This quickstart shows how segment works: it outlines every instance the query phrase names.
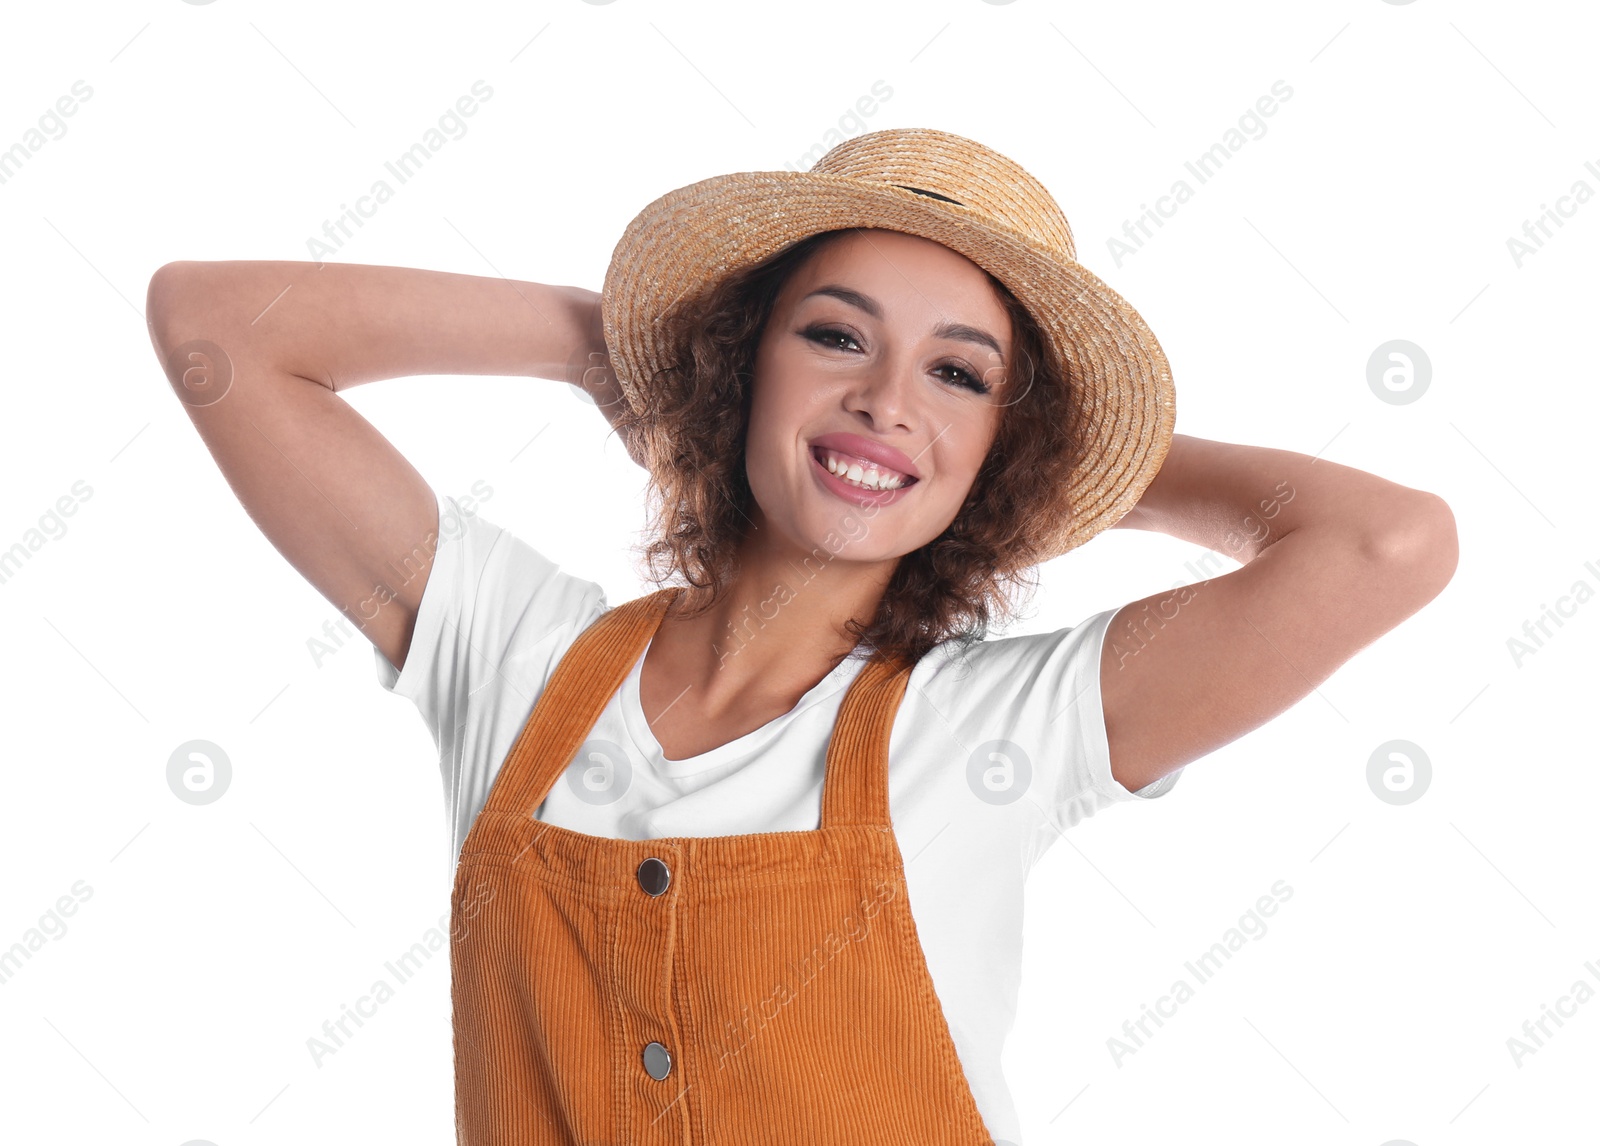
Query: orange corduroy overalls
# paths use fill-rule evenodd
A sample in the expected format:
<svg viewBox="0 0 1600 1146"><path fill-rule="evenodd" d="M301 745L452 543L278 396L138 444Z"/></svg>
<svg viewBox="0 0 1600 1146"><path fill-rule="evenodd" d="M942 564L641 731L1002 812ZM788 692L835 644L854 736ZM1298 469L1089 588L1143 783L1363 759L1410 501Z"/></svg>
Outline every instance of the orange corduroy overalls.
<svg viewBox="0 0 1600 1146"><path fill-rule="evenodd" d="M917 935L889 810L887 753L892 723L908 682L910 667L872 658L847 689L829 743L817 830L635 840L598 837L540 821L534 815L653 636L678 589L669 587L609 609L577 636L538 698L462 848L452 893L452 993L458 1142L466 1146L802 1145L988 1146L992 1143L964 1074Z"/></svg>

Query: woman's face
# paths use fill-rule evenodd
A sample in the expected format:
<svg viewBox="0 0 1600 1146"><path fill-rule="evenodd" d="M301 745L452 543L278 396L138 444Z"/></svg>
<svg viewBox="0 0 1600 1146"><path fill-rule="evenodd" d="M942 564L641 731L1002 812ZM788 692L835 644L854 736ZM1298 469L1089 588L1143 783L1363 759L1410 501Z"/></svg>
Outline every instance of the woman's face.
<svg viewBox="0 0 1600 1146"><path fill-rule="evenodd" d="M982 268L936 242L898 232L872 229L854 231L830 242L793 273L778 296L757 348L746 449L748 479L758 508L753 520L808 552L818 549L847 560L874 561L899 557L938 537L956 516L993 441L1010 388L1004 384L1012 350L1011 321ZM852 484L848 474L903 483L897 491L872 491ZM861 462L874 444L888 450L876 475ZM836 477L826 466L828 454L839 464L861 466Z"/></svg>

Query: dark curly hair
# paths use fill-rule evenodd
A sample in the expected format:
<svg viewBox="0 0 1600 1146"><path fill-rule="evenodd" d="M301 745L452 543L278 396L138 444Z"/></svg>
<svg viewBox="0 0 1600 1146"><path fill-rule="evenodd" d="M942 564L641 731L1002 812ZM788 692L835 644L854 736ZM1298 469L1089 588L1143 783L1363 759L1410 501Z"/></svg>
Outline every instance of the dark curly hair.
<svg viewBox="0 0 1600 1146"><path fill-rule="evenodd" d="M658 372L654 385L642 389L639 406L619 413L616 427L637 439L651 476L650 541L637 547L658 586L677 572L694 588L711 590L697 609L682 601L686 616L700 615L723 595L736 573L738 550L754 503L746 472L745 444L756 350L775 301L791 274L823 246L851 230L833 230L811 236L728 278L707 294L678 307L662 320L671 344L685 348L680 361ZM1069 393L1062 367L1030 314L998 279L988 276L1013 325L1013 351L1006 384L1022 391L1004 407L995 439L956 518L938 537L900 558L870 624L848 620L845 633L872 650L914 663L943 640L981 640L993 619L1015 611L1007 586L1037 588L1025 575L1040 562L1037 526L1070 474Z"/></svg>

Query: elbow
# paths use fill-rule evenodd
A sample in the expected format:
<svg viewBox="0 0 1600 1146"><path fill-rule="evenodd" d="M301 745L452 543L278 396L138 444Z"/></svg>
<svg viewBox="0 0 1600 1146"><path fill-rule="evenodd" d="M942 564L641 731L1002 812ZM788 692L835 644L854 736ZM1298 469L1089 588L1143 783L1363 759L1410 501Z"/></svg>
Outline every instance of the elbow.
<svg viewBox="0 0 1600 1146"><path fill-rule="evenodd" d="M164 263L153 273L147 287L145 313L149 334L158 357L162 357L171 345L178 314L189 292L187 272L196 264L186 261Z"/></svg>
<svg viewBox="0 0 1600 1146"><path fill-rule="evenodd" d="M207 404L197 400L195 378L211 378L211 363L220 354L225 360L226 352L205 337L213 332L211 298L216 282L206 271L215 264L192 261L163 263L151 276L146 293L145 316L152 347L166 379L189 404Z"/></svg>
<svg viewBox="0 0 1600 1146"><path fill-rule="evenodd" d="M184 262L170 262L158 268L152 275L147 288L144 314L152 347L158 359L164 360L171 345L175 313L181 290L180 283Z"/></svg>
<svg viewBox="0 0 1600 1146"><path fill-rule="evenodd" d="M1361 546L1363 555L1382 570L1391 583L1398 577L1413 583L1422 602L1430 601L1441 592L1454 576L1459 560L1458 536L1454 514L1442 497L1417 490L1408 498L1406 508L1394 514L1384 527L1368 535Z"/></svg>

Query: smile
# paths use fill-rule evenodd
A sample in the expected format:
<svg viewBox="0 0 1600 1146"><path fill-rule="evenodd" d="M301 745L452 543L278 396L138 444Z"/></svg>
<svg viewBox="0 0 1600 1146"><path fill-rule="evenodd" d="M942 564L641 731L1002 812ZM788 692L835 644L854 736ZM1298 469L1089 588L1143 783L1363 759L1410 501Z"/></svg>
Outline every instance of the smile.
<svg viewBox="0 0 1600 1146"><path fill-rule="evenodd" d="M869 462L838 451L814 448L809 451L818 480L827 491L856 504L882 506L898 500L917 483L917 479L878 467Z"/></svg>

